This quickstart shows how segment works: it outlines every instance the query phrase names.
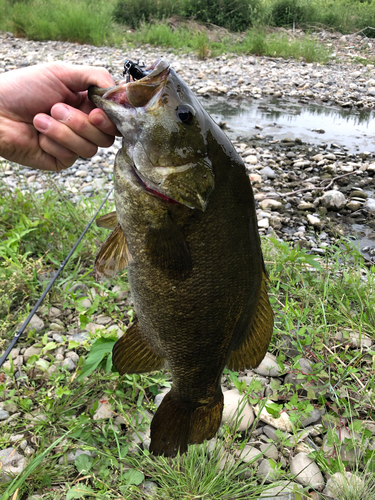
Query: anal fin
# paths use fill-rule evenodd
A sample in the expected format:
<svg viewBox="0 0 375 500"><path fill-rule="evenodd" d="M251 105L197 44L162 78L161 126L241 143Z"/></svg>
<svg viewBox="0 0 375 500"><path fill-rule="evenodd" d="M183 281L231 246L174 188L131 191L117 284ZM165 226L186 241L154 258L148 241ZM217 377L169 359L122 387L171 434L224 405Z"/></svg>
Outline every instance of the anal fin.
<svg viewBox="0 0 375 500"><path fill-rule="evenodd" d="M159 370L163 368L165 362L164 358L160 356L155 352L144 338L141 333L137 318L133 324L116 343L113 349L113 363L114 365L121 375L134 373L141 373Z"/></svg>
<svg viewBox="0 0 375 500"><path fill-rule="evenodd" d="M226 366L232 370L242 370L246 368L254 368L258 366L266 354L271 339L273 328L273 312L269 302L267 290L267 275L263 271L260 298L255 315L255 317L245 330L240 345L230 353Z"/></svg>
<svg viewBox="0 0 375 500"><path fill-rule="evenodd" d="M95 259L94 266L94 274L97 281L102 275L110 278L114 276L119 272L127 267L129 259L129 254L125 237L121 228L120 224L117 224L115 228L102 245Z"/></svg>
<svg viewBox="0 0 375 500"><path fill-rule="evenodd" d="M170 457L174 457L178 452L183 453L187 451L188 444L197 444L201 443L205 440L212 439L219 428L221 423L223 407L223 394L220 390L215 398L211 403L199 407L180 401L177 395L175 395L173 389L165 396L154 417L151 423L151 437L150 452L156 455L164 455Z"/></svg>

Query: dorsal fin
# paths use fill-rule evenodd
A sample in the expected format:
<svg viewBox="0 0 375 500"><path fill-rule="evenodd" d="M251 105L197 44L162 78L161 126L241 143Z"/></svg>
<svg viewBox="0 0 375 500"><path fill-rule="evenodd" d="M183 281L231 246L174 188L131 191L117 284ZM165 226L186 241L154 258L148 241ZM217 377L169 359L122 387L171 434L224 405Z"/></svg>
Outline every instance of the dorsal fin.
<svg viewBox="0 0 375 500"><path fill-rule="evenodd" d="M96 257L94 264L94 271L95 279L97 280L104 276L109 278L114 276L119 272L127 267L130 255L127 246L126 239L119 223L115 228L102 245Z"/></svg>

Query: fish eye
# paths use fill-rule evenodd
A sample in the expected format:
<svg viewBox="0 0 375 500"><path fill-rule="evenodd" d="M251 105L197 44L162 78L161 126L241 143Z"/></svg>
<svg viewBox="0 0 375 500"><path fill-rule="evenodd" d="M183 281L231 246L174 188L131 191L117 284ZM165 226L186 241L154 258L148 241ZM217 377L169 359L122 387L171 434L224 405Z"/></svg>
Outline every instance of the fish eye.
<svg viewBox="0 0 375 500"><path fill-rule="evenodd" d="M190 124L193 122L195 114L193 109L186 105L182 105L177 107L176 114L180 121L186 124Z"/></svg>

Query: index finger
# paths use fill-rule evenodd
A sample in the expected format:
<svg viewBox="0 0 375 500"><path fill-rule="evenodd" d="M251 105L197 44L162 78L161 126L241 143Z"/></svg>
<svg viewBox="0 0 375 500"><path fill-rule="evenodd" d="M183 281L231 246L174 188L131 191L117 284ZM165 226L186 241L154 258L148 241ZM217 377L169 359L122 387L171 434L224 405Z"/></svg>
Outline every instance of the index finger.
<svg viewBox="0 0 375 500"><path fill-rule="evenodd" d="M109 72L104 68L88 66L82 66L63 63L50 63L49 68L54 75L73 92L79 92L87 89L92 85L104 88L115 85L115 82Z"/></svg>

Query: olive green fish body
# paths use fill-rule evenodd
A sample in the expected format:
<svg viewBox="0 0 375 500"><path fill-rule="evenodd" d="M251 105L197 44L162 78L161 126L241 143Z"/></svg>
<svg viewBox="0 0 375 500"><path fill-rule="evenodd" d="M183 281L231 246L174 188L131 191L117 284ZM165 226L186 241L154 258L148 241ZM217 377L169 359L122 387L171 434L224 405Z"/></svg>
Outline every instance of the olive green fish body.
<svg viewBox="0 0 375 500"><path fill-rule="evenodd" d="M128 265L128 276L138 320L119 341L114 348L114 363L121 373L138 372L161 368L166 362L172 374L173 386L156 413L151 426L151 452L174 456L178 450L185 451L188 443L199 443L214 436L221 422L223 399L220 386L221 375L225 365L236 369L258 365L266 351L272 330L272 316L265 288L265 276L252 189L242 161L225 135L207 114L182 80L163 62L156 65L156 76L143 79L155 88L138 89L146 94L141 104L152 102L151 108L130 116L124 131L124 147L117 154L114 173L117 219L125 236ZM93 98L113 119L111 108ZM131 95L137 95L137 81L131 89ZM119 129L125 118L115 118ZM128 92L126 99L135 104Z"/></svg>

